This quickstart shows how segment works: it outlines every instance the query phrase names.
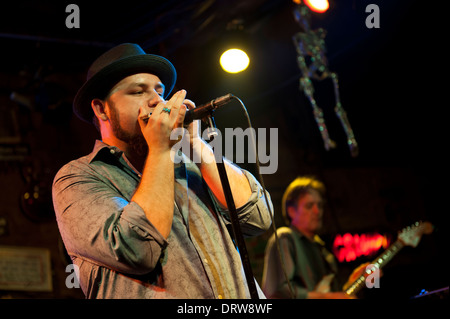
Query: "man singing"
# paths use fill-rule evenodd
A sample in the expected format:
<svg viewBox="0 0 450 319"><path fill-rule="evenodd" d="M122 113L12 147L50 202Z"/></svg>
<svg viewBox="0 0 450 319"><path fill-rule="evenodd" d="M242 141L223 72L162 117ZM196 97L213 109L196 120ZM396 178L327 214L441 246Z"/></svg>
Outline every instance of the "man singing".
<svg viewBox="0 0 450 319"><path fill-rule="evenodd" d="M68 253L79 270L80 285L87 298L249 298L250 296L240 257L227 229L229 222L227 207L212 148L199 136L200 126L198 119L188 126L191 160L181 152L174 154L172 147L177 141L170 138L172 130L182 127L187 108L195 108L194 102L186 99L186 90L177 91L169 100L165 100L175 86L177 72L171 62L160 56L145 53L138 45L126 43L116 46L99 57L90 67L86 81L77 93L73 105L74 112L82 120L95 123L101 134L101 141L97 139L92 152L63 166L55 177L53 187L53 200L59 229ZM263 190L257 180L248 172L225 159L224 161L243 236L256 236L270 228L271 219ZM201 159L201 163L193 163L192 158ZM264 296L257 285L260 298ZM151 113L147 121L142 118Z"/></svg>

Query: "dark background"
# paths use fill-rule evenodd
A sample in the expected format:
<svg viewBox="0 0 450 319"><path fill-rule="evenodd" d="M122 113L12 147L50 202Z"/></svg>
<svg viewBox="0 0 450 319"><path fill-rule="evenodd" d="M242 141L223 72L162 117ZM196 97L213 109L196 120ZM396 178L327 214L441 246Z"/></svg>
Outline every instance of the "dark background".
<svg viewBox="0 0 450 319"><path fill-rule="evenodd" d="M264 175L264 182L273 199L276 225L281 227L281 197L286 186L299 174L312 174L323 180L327 187L327 204L322 237L330 249L335 235L349 232L355 234L378 232L394 238L398 231L418 220L430 220L436 227L434 233L423 237L417 248L406 247L385 269L380 288L365 292L371 298L408 299L425 289L430 291L449 286L445 263L447 236L447 212L444 201L448 187L445 179L442 152L448 143L442 140L446 121L442 85L445 63L442 30L446 23L439 16L440 8L429 7L422 1L362 1L352 0L330 1L330 9L325 13L312 15L312 29L323 28L328 32L325 40L330 70L339 74L341 101L346 111L360 149L358 157L352 157L346 145L345 134L333 111L334 93L330 81L315 82L317 102L324 110L326 122L331 138L337 142L337 149L325 150L308 101L298 86L300 75L292 36L301 30L293 17L294 4L288 0L214 1L137 1L131 2L89 1L20 1L2 3L0 19L1 58L0 63L0 136L1 140L0 245L45 247L51 250L53 291L46 293L0 291L0 296L7 298L81 298L81 290L65 288L65 267L69 263L60 239L51 204L51 182L58 169L67 162L90 152L98 135L94 128L73 116L71 108L72 99L85 79L87 69L95 58L112 46L125 42L139 43L147 52L166 56L175 66L179 75L175 90L185 88L189 98L199 104L231 92L244 102L254 128L278 128L278 168L275 174ZM218 65L219 49L230 34L226 27L239 24L250 52L251 64L245 72L235 75L225 74ZM214 113L218 129L247 127L242 110L236 102ZM247 241L255 276L260 283L264 249L271 230L264 235ZM366 6L372 2L380 7L380 29L370 29L365 26ZM65 6L75 2L80 8L80 29L67 29ZM372 260L374 255L340 265L343 279L360 263ZM25 192L38 192L39 198L31 201L22 200ZM255 174L255 165L250 163L241 165Z"/></svg>

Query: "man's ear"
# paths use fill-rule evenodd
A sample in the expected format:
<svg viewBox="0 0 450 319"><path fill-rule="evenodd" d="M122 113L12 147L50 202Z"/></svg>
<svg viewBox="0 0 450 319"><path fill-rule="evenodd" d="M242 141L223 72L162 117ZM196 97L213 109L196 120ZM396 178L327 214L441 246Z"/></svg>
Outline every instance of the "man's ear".
<svg viewBox="0 0 450 319"><path fill-rule="evenodd" d="M98 119L105 121L108 120L108 117L105 110L105 104L102 100L98 99L93 99L91 102L91 106L94 112Z"/></svg>

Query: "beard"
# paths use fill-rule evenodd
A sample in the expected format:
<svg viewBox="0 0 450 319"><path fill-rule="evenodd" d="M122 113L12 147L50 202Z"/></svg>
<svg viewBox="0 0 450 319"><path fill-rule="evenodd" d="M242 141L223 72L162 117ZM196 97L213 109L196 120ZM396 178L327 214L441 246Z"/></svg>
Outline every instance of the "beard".
<svg viewBox="0 0 450 319"><path fill-rule="evenodd" d="M147 143L140 130L136 133L130 133L125 131L120 125L119 117L117 112L115 106L110 108L111 114L111 122L113 133L117 138L127 143L130 147L132 151L136 154L140 156L147 156L148 152L148 147Z"/></svg>

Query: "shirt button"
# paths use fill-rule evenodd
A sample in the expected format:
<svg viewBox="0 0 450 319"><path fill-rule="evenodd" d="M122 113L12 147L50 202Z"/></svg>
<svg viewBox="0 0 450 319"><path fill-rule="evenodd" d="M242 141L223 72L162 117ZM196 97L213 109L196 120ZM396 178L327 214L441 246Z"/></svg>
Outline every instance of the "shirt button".
<svg viewBox="0 0 450 319"><path fill-rule="evenodd" d="M218 299L223 299L223 296L219 294L218 297Z"/></svg>
<svg viewBox="0 0 450 319"><path fill-rule="evenodd" d="M205 257L204 262L206 264L208 264L208 261Z"/></svg>

